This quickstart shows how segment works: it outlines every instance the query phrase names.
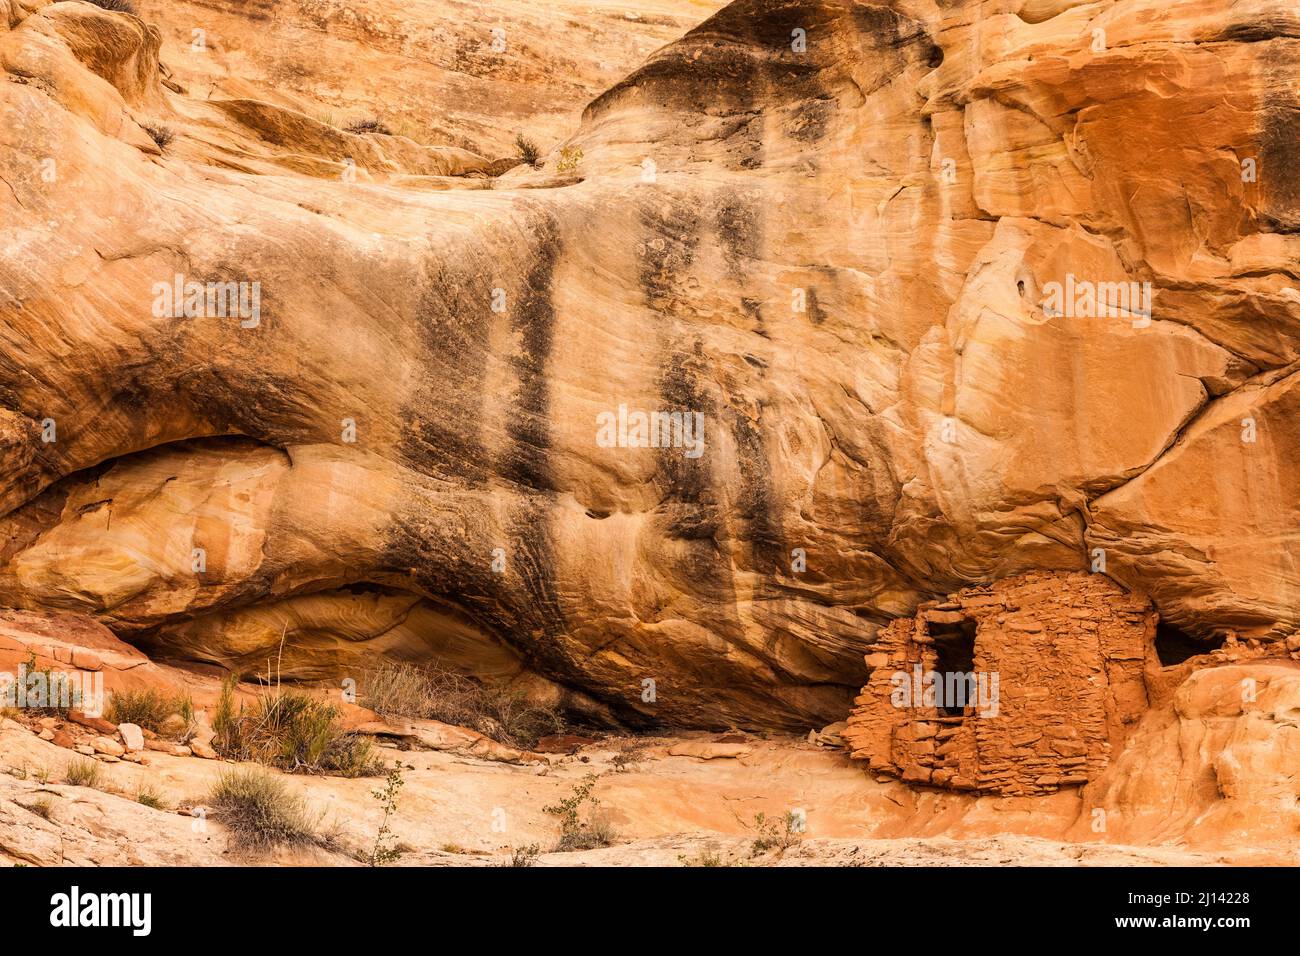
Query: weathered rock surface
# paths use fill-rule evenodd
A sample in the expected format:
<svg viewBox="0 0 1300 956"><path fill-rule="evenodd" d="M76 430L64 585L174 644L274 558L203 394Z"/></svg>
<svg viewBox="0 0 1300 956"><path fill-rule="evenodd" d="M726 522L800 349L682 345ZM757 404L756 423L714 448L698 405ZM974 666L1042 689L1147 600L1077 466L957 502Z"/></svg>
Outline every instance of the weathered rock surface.
<svg viewBox="0 0 1300 956"><path fill-rule="evenodd" d="M122 723L117 726L125 749L129 751L139 751L145 749L145 741L142 730L139 726L133 723Z"/></svg>
<svg viewBox="0 0 1300 956"><path fill-rule="evenodd" d="M149 649L250 670L288 647L289 676L340 676L368 654L445 658L471 673L592 696L624 721L807 730L845 717L878 627L960 587L1039 570L1082 570L1097 562L1196 638L1231 629L1279 648L1298 623L1296 421L1300 164L1294 161L1300 14L1287 2L958 3L738 0L616 82L583 52L567 102L609 80L561 151L492 179L512 125L484 119L484 100L500 93L508 118L541 114L504 90L564 71L527 40L553 12L511 3L522 33L501 63L431 29L429 58L391 5L313 4L328 44L302 55L309 77L342 46L363 45L377 71L401 54L452 72L464 61L481 98L428 120L428 147L408 138L347 134L238 79L250 72L293 91L299 65L256 50L247 4L142 4L143 20L79 4L3 0L0 28L0 604L85 613ZM604 447L597 424L619 408L703 415L702 447ZM258 315L173 317L157 300L176 275L192 281L260 283ZM1047 312L1050 286L1151 283L1150 316L1136 298L1112 316L1084 297ZM403 96L402 76L356 75L322 101L377 109ZM712 6L664 2L662 17L623 48L639 54ZM206 60L182 53L176 39L216 17ZM144 127L163 117L178 137L161 148ZM424 104L447 74L413 76Z"/></svg>
<svg viewBox="0 0 1300 956"><path fill-rule="evenodd" d="M675 39L725 4L723 0L551 0L543 5L527 0L496 0L489 6L453 3L410 3L399 0L306 0L286 10L267 0L139 0L137 6L144 21L157 25L163 41L167 80L184 89L190 101L253 100L345 125L348 121L378 117L397 132L487 155L514 155L516 131L547 147L571 134L575 116L592 98L621 79L655 49Z"/></svg>
<svg viewBox="0 0 1300 956"><path fill-rule="evenodd" d="M1141 833L1144 839L1165 838L1190 826L1201 840L1243 838L1259 844L1293 841L1300 823L1300 801L1296 800L1295 781L1300 773L1300 667L1288 662L1217 667L1195 671L1177 690L1171 700L1148 715L1136 729L1128 747L1101 779L1085 788L1082 797L1090 812L1082 814L1072 836L1089 840L1100 810L1108 839L1124 842Z"/></svg>

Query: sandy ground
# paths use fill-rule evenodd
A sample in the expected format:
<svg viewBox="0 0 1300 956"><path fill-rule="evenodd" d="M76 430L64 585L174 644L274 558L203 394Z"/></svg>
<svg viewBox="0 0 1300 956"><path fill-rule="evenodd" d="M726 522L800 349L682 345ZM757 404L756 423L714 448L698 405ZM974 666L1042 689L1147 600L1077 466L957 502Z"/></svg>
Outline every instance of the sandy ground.
<svg viewBox="0 0 1300 956"><path fill-rule="evenodd" d="M516 847L538 846L536 865L846 865L1199 865L1288 862L1284 852L1263 848L1204 853L1177 845L1137 847L1100 843L1072 844L1055 839L1078 815L1077 801L1069 792L1049 798L1009 800L912 790L896 782L877 782L841 753L789 738L717 745L717 735L697 734L688 737L601 741L572 755L552 756L550 764L516 765L437 751L380 749L388 765L400 765L404 782L391 826L394 843L404 850L395 865L501 865ZM287 784L305 796L336 847L251 858L231 852L223 824L197 810L226 762L148 752L144 766L123 762L101 765L102 782L95 788L68 786L65 766L79 755L40 739L22 724L6 719L0 726L0 858L32 865L228 865L289 864L359 865L373 846L383 813L374 793L383 780L282 775ZM590 773L600 774L594 791L620 842L608 848L553 854L558 823L542 809L571 794L574 786ZM807 823L788 848L756 851L755 814L778 819L790 811ZM168 809L151 809L134 800L143 784L161 793ZM630 744L642 747L640 760L620 769L615 758ZM711 759L668 753L672 750L728 753Z"/></svg>

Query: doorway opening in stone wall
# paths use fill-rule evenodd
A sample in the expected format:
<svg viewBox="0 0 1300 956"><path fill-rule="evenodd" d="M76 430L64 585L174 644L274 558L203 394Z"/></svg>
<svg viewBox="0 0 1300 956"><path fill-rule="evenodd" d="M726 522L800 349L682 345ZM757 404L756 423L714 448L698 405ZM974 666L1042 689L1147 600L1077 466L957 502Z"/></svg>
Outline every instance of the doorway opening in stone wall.
<svg viewBox="0 0 1300 956"><path fill-rule="evenodd" d="M1160 620L1156 625L1155 646L1160 664L1164 667L1180 664L1193 657L1204 654L1221 647L1224 643L1224 637L1220 635L1210 639L1203 640L1197 638L1168 621Z"/></svg>
<svg viewBox="0 0 1300 956"><path fill-rule="evenodd" d="M927 626L936 655L934 669L939 680L938 710L942 716L961 717L972 714L975 698L975 690L973 677L958 677L954 675L973 675L977 624L974 619L963 619L953 623L932 622Z"/></svg>

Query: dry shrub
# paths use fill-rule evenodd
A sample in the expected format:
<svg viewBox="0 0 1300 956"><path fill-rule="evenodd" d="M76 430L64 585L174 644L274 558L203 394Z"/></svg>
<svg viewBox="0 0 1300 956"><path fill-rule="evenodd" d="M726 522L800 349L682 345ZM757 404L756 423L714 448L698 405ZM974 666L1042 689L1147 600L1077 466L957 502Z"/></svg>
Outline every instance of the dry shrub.
<svg viewBox="0 0 1300 956"><path fill-rule="evenodd" d="M138 14L132 0L89 0L87 1L105 10L116 12L122 12L134 15Z"/></svg>
<svg viewBox="0 0 1300 956"><path fill-rule="evenodd" d="M301 692L277 688L261 695L251 707L240 706L236 713L233 702L236 679L227 678L223 685L213 724L213 747L225 758L258 762L292 773L333 773L348 777L377 775L382 769L373 755L370 741L360 735L341 729L337 707L327 701Z"/></svg>
<svg viewBox="0 0 1300 956"><path fill-rule="evenodd" d="M156 733L160 733L165 720L173 714L181 716L188 724L192 723L194 712L192 698L187 694L165 695L151 688L139 691L115 691L109 700L105 716L112 724L132 723Z"/></svg>
<svg viewBox="0 0 1300 956"><path fill-rule="evenodd" d="M803 822L793 811L787 811L778 819L769 819L765 813L760 812L755 815L752 828L757 835L751 846L751 856L757 856L773 849L783 851L800 843L803 837Z"/></svg>
<svg viewBox="0 0 1300 956"><path fill-rule="evenodd" d="M64 716L69 709L79 709L83 706L81 686L73 682L68 673L38 667L36 654L30 651L24 664L27 685L28 703L24 709L14 708L11 716L15 718L22 712L43 716ZM35 706L36 700L35 693L43 696L48 706L42 707Z"/></svg>
<svg viewBox="0 0 1300 956"><path fill-rule="evenodd" d="M540 853L540 846L535 843L528 846L513 848L510 857L504 862L495 865L500 867L521 868L534 866Z"/></svg>
<svg viewBox="0 0 1300 956"><path fill-rule="evenodd" d="M634 765L644 762L647 757L647 752L648 745L639 741L625 741L622 746L619 753L615 754L611 759L611 763L616 772L628 772Z"/></svg>
<svg viewBox="0 0 1300 956"><path fill-rule="evenodd" d="M393 136L392 130L381 120L377 118L368 118L352 121L343 128L349 133L358 134L372 133Z"/></svg>
<svg viewBox="0 0 1300 956"><path fill-rule="evenodd" d="M175 135L171 128L162 123L154 122L146 122L141 124L142 127L154 141L161 151L173 142Z"/></svg>
<svg viewBox="0 0 1300 956"><path fill-rule="evenodd" d="M223 771L206 800L215 814L228 829L233 848L240 852L263 853L280 846L299 847L321 845L322 841L318 831L319 821L310 814L303 799L289 791L284 782L268 771L259 767L238 767Z"/></svg>
<svg viewBox="0 0 1300 956"><path fill-rule="evenodd" d="M137 803L153 809L164 810L168 807L164 796L160 790L150 782L142 779L138 781L135 799Z"/></svg>
<svg viewBox="0 0 1300 956"><path fill-rule="evenodd" d="M365 674L360 703L385 717L397 716L430 719L469 728L505 744L526 749L535 745L540 737L564 731L564 721L555 709L528 704L521 696L494 690L475 680L435 666L395 662L382 662Z"/></svg>
<svg viewBox="0 0 1300 956"><path fill-rule="evenodd" d="M515 144L519 155L523 162L533 167L537 167L541 157L541 151L535 142L520 133L516 135Z"/></svg>
<svg viewBox="0 0 1300 956"><path fill-rule="evenodd" d="M98 761L91 759L73 759L67 764L66 773L68 783L73 786L80 786L96 788L101 782L101 768Z"/></svg>

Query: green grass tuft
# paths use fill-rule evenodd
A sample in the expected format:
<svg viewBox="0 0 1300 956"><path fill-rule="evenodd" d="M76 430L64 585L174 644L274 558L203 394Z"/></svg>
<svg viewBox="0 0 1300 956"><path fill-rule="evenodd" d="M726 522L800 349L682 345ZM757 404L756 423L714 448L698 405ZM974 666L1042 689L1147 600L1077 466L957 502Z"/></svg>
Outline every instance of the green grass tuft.
<svg viewBox="0 0 1300 956"><path fill-rule="evenodd" d="M233 710L233 682L228 681L223 687L213 724L215 749L225 758L254 761L292 773L336 774L348 777L371 776L383 772L380 763L373 755L371 742L358 734L344 731L340 725L338 708L327 701L298 691L279 689L261 695L251 707Z"/></svg>
<svg viewBox="0 0 1300 956"><path fill-rule="evenodd" d="M70 760L65 771L69 785L97 788L101 781L101 767L98 761L87 758Z"/></svg>

